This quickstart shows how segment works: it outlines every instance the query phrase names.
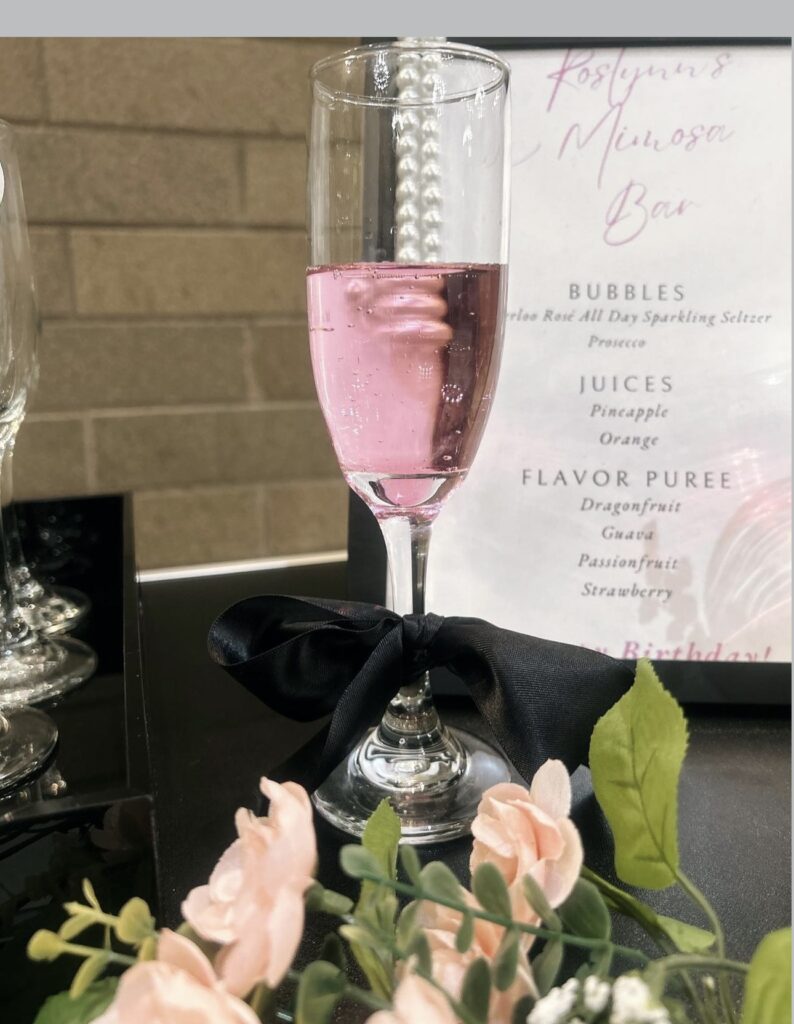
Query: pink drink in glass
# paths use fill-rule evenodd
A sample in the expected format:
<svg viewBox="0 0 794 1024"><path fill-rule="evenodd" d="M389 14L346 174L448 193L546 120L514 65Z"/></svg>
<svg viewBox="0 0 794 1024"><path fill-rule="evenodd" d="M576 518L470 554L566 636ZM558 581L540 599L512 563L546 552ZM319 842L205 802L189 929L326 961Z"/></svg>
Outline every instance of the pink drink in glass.
<svg viewBox="0 0 794 1024"><path fill-rule="evenodd" d="M490 409L501 353L500 307L503 300L504 268L498 264L424 264L362 263L308 269L307 280L311 355L318 396L339 462L348 484L368 503L377 517L400 516L432 522L449 493L464 479L476 453Z"/></svg>

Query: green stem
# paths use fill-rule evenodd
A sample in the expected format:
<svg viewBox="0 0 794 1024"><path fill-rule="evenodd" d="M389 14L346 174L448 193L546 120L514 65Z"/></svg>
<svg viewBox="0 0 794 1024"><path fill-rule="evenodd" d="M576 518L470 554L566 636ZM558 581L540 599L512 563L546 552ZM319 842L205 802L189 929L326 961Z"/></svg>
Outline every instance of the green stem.
<svg viewBox="0 0 794 1024"><path fill-rule="evenodd" d="M636 949L612 943L607 939L590 939L523 923L504 916L468 906L461 902L436 895L430 895L420 888L397 881L361 872L358 877L392 889L398 893L409 896L416 900L422 900L435 903L506 928L510 928L539 937L559 941L565 944L584 948L602 950L609 949L614 954L620 954L645 964L651 960L647 955Z"/></svg>
<svg viewBox="0 0 794 1024"><path fill-rule="evenodd" d="M718 916L708 900L696 885L679 869L676 873L677 880L686 893L703 912L712 927L716 940L716 948L718 956L725 962L726 943L724 933ZM719 994L726 1020L730 1024L737 1024L728 980L722 972L718 980Z"/></svg>
<svg viewBox="0 0 794 1024"><path fill-rule="evenodd" d="M86 958L100 953L105 956L108 962L122 964L128 966L136 965L136 958L110 950L68 943L64 943L60 952L72 955L79 956Z"/></svg>
<svg viewBox="0 0 794 1024"><path fill-rule="evenodd" d="M366 1007L373 1010L383 1010L390 1009L390 1003L373 993L352 984L348 984L345 988L344 995Z"/></svg>
<svg viewBox="0 0 794 1024"><path fill-rule="evenodd" d="M581 870L582 877L591 882L599 889L609 908L639 923L662 952L666 955L677 953L678 949L662 928L655 924L656 916L652 909L602 877L584 864ZM687 972L683 970L679 973L681 981L695 1011L704 1022L708 1019L708 1024L719 1024L700 995L694 982ZM646 909L652 917L645 913Z"/></svg>
<svg viewBox="0 0 794 1024"><path fill-rule="evenodd" d="M370 991L361 988L351 983L347 983L342 995L351 999L372 1010L386 1010L391 1008L391 1004ZM292 969L288 971L287 976L293 982L298 983L302 976L302 972Z"/></svg>
<svg viewBox="0 0 794 1024"><path fill-rule="evenodd" d="M267 1006L268 998L270 994L270 989L263 984L258 984L253 991L250 1002L250 1006L260 1019L262 1019L262 1015Z"/></svg>
<svg viewBox="0 0 794 1024"><path fill-rule="evenodd" d="M749 965L742 962L730 960L717 956L708 956L697 954L674 954L654 961L654 967L659 966L665 971L676 971L684 969L706 970L710 971L745 974L749 971Z"/></svg>

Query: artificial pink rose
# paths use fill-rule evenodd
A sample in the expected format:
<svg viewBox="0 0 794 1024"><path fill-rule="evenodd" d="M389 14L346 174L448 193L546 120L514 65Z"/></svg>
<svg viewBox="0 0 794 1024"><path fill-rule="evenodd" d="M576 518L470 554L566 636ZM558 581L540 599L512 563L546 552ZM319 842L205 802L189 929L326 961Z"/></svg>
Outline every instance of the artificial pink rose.
<svg viewBox="0 0 794 1024"><path fill-rule="evenodd" d="M113 1002L93 1024L188 1024L259 1024L259 1017L248 1005L229 993L216 975L208 959L193 942L169 930L164 930L160 933L156 960L137 963L122 975Z"/></svg>
<svg viewBox="0 0 794 1024"><path fill-rule="evenodd" d="M571 789L568 772L560 760L547 760L536 772L529 790L512 783L497 784L484 793L471 829L474 839L470 863L472 873L481 863L490 862L500 870L510 891L514 917L525 922L538 921L523 896L522 880L525 875L532 875L553 908L561 905L570 894L579 876L583 860L583 851L578 831L570 819Z"/></svg>
<svg viewBox="0 0 794 1024"><path fill-rule="evenodd" d="M461 913L430 901L422 901L415 920L426 936L432 955L433 979L455 999L460 998L465 974L471 963L480 956L490 963L494 960L504 933L502 926L475 918L473 942L465 953L460 953L455 946L455 941L462 919ZM537 991L524 953L519 955L519 965L513 984L504 993L492 988L488 1018L489 1024L511 1024L514 1003L526 995L537 997ZM474 897L464 890L466 902L473 908L480 907Z"/></svg>
<svg viewBox="0 0 794 1024"><path fill-rule="evenodd" d="M192 890L182 905L183 917L203 939L219 943L224 947L217 956L216 966L229 991L243 997L260 981L275 989L289 969L301 939L304 923L304 893L312 883L317 857L316 840L309 797L303 788L293 783L278 784L263 777L259 786L270 801L269 816L259 819L246 809L239 809L235 818L238 838L221 857L210 877L209 884Z"/></svg>
<svg viewBox="0 0 794 1024"><path fill-rule="evenodd" d="M459 1021L444 995L433 987L430 983L416 975L408 974L401 980L394 993L392 1010L380 1010L368 1018L367 1024L459 1024Z"/></svg>

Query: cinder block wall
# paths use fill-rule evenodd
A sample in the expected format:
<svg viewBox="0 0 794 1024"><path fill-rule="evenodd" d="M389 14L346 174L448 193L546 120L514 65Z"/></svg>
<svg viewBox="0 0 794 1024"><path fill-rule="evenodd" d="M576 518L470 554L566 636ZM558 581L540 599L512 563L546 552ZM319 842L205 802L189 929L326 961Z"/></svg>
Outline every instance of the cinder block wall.
<svg viewBox="0 0 794 1024"><path fill-rule="evenodd" d="M15 465L16 498L134 491L139 563L149 567L333 549L345 545L346 494L316 403L309 365L304 300L304 141L308 110L307 70L315 59L355 43L346 39L5 39L0 39L0 116L18 127L21 165L43 318L40 385L20 434Z"/></svg>

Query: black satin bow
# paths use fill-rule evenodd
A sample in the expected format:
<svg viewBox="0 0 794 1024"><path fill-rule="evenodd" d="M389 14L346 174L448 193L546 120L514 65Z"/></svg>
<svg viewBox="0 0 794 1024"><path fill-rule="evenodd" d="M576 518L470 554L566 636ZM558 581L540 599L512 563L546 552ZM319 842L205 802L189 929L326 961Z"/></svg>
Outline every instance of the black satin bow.
<svg viewBox="0 0 794 1024"><path fill-rule="evenodd" d="M246 598L226 610L210 628L209 654L247 689L274 710L296 721L311 721L331 714L330 723L282 772L312 790L343 760L369 725L377 721L401 685L425 670L444 665L463 680L483 717L518 772L528 781L546 758L560 758L570 771L586 761L590 736L596 720L630 687L633 672L623 663L588 649L526 636L474 618L442 617L431 614L402 616L376 605L276 596Z"/></svg>

